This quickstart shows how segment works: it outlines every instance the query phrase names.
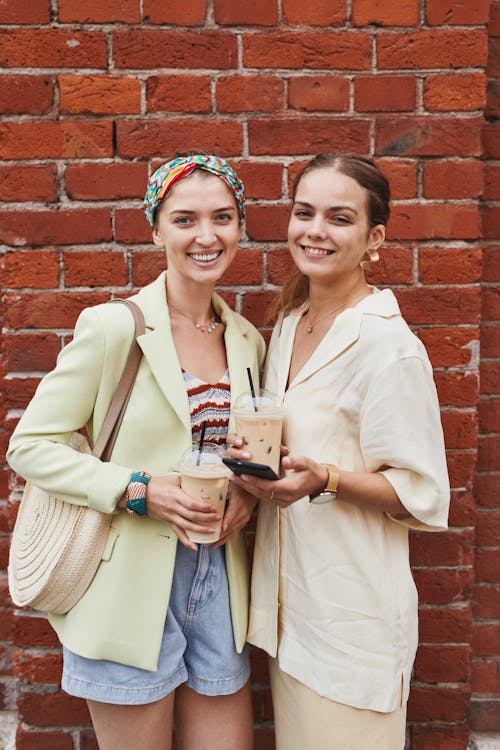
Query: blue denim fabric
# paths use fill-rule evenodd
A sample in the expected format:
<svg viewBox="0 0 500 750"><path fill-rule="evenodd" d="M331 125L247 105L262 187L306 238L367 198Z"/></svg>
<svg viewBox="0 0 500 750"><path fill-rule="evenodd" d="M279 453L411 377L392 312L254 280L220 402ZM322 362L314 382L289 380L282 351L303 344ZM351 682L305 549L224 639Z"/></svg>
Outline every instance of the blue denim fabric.
<svg viewBox="0 0 500 750"><path fill-rule="evenodd" d="M227 695L238 691L248 680L250 673L248 647L239 655L235 650L230 612L224 548L215 549L209 545L199 545L197 553L178 543L172 590L164 630L157 671L153 672L105 660L87 659L63 647L64 663L62 688L71 695L112 704L139 705L159 700L184 683L202 695Z"/></svg>

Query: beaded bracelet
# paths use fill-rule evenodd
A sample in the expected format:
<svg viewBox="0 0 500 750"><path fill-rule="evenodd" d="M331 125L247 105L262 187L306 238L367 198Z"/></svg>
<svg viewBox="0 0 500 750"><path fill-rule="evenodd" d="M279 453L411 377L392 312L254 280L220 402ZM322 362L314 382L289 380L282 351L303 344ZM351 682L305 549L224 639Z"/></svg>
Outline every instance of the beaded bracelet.
<svg viewBox="0 0 500 750"><path fill-rule="evenodd" d="M151 474L143 471L133 472L125 492L126 509L129 514L136 517L142 518L146 517L146 498L147 486L151 478Z"/></svg>

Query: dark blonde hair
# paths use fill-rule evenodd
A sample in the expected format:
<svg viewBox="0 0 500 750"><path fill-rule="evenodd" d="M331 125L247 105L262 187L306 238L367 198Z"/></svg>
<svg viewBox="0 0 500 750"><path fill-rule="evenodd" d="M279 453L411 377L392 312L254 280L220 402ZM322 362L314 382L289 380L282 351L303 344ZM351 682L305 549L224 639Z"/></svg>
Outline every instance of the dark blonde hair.
<svg viewBox="0 0 500 750"><path fill-rule="evenodd" d="M378 168L372 159L357 155L334 153L320 153L304 166L295 178L292 190L292 197L294 201L301 180L305 175L315 170L325 168L332 168L356 181L367 193L367 208L368 220L370 228L380 224L386 225L390 215L390 188L388 180ZM272 315L275 319L280 315L285 315L292 311L301 307L307 300L309 293L309 278L296 269L291 276L284 284L280 295L273 307Z"/></svg>

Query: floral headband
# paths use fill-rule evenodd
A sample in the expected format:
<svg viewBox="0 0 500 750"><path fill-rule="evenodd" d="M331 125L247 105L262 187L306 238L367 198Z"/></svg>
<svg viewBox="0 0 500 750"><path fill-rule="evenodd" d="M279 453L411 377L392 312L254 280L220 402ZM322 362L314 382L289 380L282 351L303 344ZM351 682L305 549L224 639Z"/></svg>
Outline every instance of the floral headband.
<svg viewBox="0 0 500 750"><path fill-rule="evenodd" d="M240 223L244 220L245 215L244 198L244 185L227 161L217 156L197 154L197 155L184 156L178 157L160 166L152 175L149 180L143 204L143 208L149 223L153 227L156 209L166 194L176 182L192 173L197 168L211 173L222 179L234 195L237 204Z"/></svg>

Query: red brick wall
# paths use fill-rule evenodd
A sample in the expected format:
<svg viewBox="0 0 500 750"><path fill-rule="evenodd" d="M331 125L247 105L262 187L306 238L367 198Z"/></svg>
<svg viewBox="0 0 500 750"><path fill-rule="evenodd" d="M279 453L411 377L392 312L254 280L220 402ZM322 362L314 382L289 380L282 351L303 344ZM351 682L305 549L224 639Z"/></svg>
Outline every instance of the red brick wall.
<svg viewBox="0 0 500 750"><path fill-rule="evenodd" d="M466 750L470 732L500 732L500 553L498 340L498 228L500 142L498 124L500 0L254 0L240 3L229 0L115 0L4 0L0 5L0 160L2 313L2 447L43 372L51 368L82 307L108 299L112 292L126 294L150 281L163 265L162 255L149 243L149 230L139 206L150 167L178 149L197 147L229 156L245 180L249 199L247 234L239 257L224 279L224 295L257 324L289 266L285 243L290 181L306 158L319 151L338 149L373 154L393 185L394 203L386 247L370 280L394 288L405 316L429 349L442 405L453 494L450 531L440 535L412 534L412 560L421 603L420 645L408 713L411 750ZM19 715L17 746L20 750L68 750L96 748L84 704L59 692L60 656L57 642L44 618L11 610L5 574L0 576L0 703ZM272 749L272 714L264 657L255 651L253 670L257 750ZM6 569L9 535L20 488L5 466L0 475L0 568Z"/></svg>

